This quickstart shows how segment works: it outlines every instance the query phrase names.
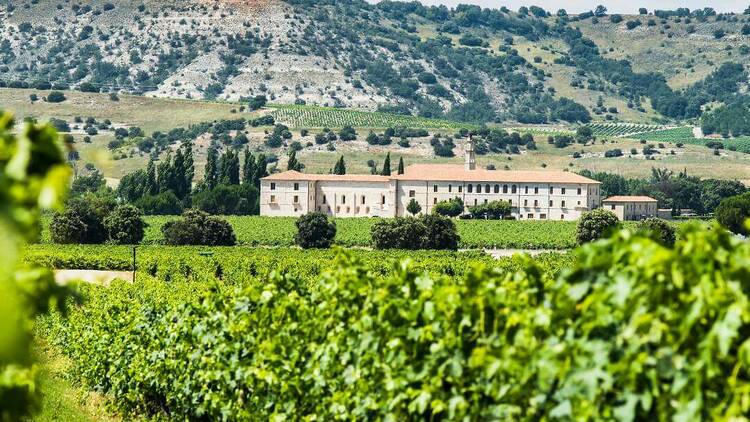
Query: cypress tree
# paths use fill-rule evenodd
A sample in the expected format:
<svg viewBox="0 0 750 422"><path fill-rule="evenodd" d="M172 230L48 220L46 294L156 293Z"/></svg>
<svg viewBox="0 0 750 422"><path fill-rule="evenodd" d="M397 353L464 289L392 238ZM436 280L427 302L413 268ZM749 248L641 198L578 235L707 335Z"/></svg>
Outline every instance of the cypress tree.
<svg viewBox="0 0 750 422"><path fill-rule="evenodd" d="M144 193L147 195L154 195L158 194L159 188L157 182L156 175L156 171L154 163L153 158L151 158L148 163L147 168L147 174L146 185L144 188Z"/></svg>
<svg viewBox="0 0 750 422"><path fill-rule="evenodd" d="M253 183L253 178L256 170L255 165L255 158L250 151L249 147L246 147L244 153L244 160L242 172L242 184L249 183L249 184Z"/></svg>
<svg viewBox="0 0 750 422"><path fill-rule="evenodd" d="M214 146L210 146L208 150L207 159L207 163L205 167L205 171L204 180L206 186L210 189L215 188L219 181L219 174L218 151Z"/></svg>
<svg viewBox="0 0 750 422"><path fill-rule="evenodd" d="M158 177L157 181L159 193L163 193L173 189L174 187L173 179L174 181L173 172L172 159L171 154L168 154L165 160L162 160L159 164L157 168Z"/></svg>
<svg viewBox="0 0 750 422"><path fill-rule="evenodd" d="M385 176L389 176L392 174L391 173L390 152L388 152L384 161L383 167L381 173L381 175Z"/></svg>
<svg viewBox="0 0 750 422"><path fill-rule="evenodd" d="M255 172L253 178L253 182L256 187L260 190L260 180L268 175L267 168L267 160L264 154L260 154L257 159L255 167Z"/></svg>
<svg viewBox="0 0 750 422"><path fill-rule="evenodd" d="M187 172L185 164L185 158L181 149L178 149L175 155L171 171L171 179L169 183L170 187L178 198L183 199L188 195L190 185L186 182L186 174Z"/></svg>
<svg viewBox="0 0 750 422"><path fill-rule="evenodd" d="M240 183L240 171L239 156L230 150L228 150L222 155L220 167L220 182L225 184L236 185Z"/></svg>
<svg viewBox="0 0 750 422"><path fill-rule="evenodd" d="M287 165L287 170L300 171L302 170L302 164L297 160L296 155L296 151L294 150L293 149L289 155L289 157Z"/></svg>
<svg viewBox="0 0 750 422"><path fill-rule="evenodd" d="M398 167L397 174L401 175L404 174L404 164L403 157L400 157Z"/></svg>
<svg viewBox="0 0 750 422"><path fill-rule="evenodd" d="M335 165L333 170L333 174L340 175L345 175L346 173L346 167L343 155L342 155Z"/></svg>
<svg viewBox="0 0 750 422"><path fill-rule="evenodd" d="M190 142L186 142L183 144L184 152L185 176L186 184L191 191L192 185L195 174L194 159L192 145Z"/></svg>

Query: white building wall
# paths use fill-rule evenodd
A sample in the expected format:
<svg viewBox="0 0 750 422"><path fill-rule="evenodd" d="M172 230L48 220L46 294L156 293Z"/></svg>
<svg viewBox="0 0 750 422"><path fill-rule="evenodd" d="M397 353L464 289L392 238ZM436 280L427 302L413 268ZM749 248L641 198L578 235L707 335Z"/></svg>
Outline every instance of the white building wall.
<svg viewBox="0 0 750 422"><path fill-rule="evenodd" d="M511 183L447 181L436 182L393 180L386 182L369 182L345 180L333 181L274 181L262 180L261 185L261 215L278 216L298 216L315 210L337 217L389 217L410 215L405 209L413 197L420 205L422 214L431 213L435 204L458 197L462 199L467 209L472 206L499 200L511 202L512 216L518 219L549 220L576 220L585 212L599 206L599 185L589 184L536 183Z"/></svg>

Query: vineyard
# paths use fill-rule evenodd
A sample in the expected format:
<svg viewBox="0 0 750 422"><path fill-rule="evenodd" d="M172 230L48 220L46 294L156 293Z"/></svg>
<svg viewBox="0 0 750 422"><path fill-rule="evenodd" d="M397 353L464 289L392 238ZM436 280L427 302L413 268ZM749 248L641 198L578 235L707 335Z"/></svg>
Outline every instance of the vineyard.
<svg viewBox="0 0 750 422"><path fill-rule="evenodd" d="M680 127L636 135L635 138L645 140L649 142L658 142L681 143L699 145L704 145L710 142L721 142L725 148L742 152L750 153L750 137L744 137L724 139L720 138L705 138L701 139L695 138L691 127Z"/></svg>
<svg viewBox="0 0 750 422"><path fill-rule="evenodd" d="M629 123L593 123L586 125L592 129L594 135L600 137L627 137L638 134L643 134L663 130L667 127L663 126Z"/></svg>
<svg viewBox="0 0 750 422"><path fill-rule="evenodd" d="M373 128L404 127L434 129L456 130L465 127L471 127L471 125L451 121L423 118L412 116L375 112L371 112L348 109L297 105L271 105L272 114L277 122L293 128L340 128L347 125L357 128Z"/></svg>
<svg viewBox="0 0 750 422"><path fill-rule="evenodd" d="M141 248L137 283L115 283L108 288L90 285L78 289L84 305L72 307L66 317L56 314L38 320L37 333L71 360L70 378L82 387L105 394L122 414L168 420L494 420L575 419L662 420L740 419L747 411L750 371L741 363L750 319L742 277L748 273L749 244L718 228L686 227L677 246L669 249L646 237L623 234L581 248L572 255L545 254L535 259L517 257L491 262L479 253L267 250L235 248L168 248L154 245ZM130 248L107 246L61 248L38 244L29 248L24 259L46 265L99 266L106 260L127 268Z"/></svg>
<svg viewBox="0 0 750 422"><path fill-rule="evenodd" d="M467 249L495 248L506 249L568 249L575 246L575 233L576 223L572 221L529 221L509 220L505 221L489 220L457 220L456 224L461 238L460 248ZM292 246L295 232L295 218L289 217L237 216L223 217L233 226L239 246L267 246L271 247ZM364 218L344 218L335 220L337 225L336 245L349 247L370 246L370 228L379 220ZM177 217L152 216L145 219L148 225L143 245L155 245L163 243L161 228L166 222ZM42 235L42 242L49 243L51 239L46 229ZM45 228L50 223L46 219Z"/></svg>

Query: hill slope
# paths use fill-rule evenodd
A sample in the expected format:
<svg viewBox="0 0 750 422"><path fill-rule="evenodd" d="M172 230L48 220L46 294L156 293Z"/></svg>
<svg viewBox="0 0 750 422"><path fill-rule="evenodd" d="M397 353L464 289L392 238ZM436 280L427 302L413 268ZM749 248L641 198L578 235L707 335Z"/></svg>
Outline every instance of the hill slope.
<svg viewBox="0 0 750 422"><path fill-rule="evenodd" d="M728 93L704 88L702 81L727 62L747 63L748 16L710 16L657 18L653 16L629 17L552 16L537 9L519 12L464 6L453 9L387 1L374 6L363 1L251 0L219 1L195 0L143 1L95 0L80 4L25 0L6 7L0 22L0 58L3 83L18 88L41 83L101 91L124 91L166 97L236 100L265 94L272 102L387 110L470 122L517 121L524 123L575 122L596 119L647 121L663 118L681 119L699 116L705 103L724 100ZM739 64L725 90L729 93L746 89L747 75ZM641 24L629 30L626 24L637 19ZM713 36L721 28L725 36ZM685 93L671 91L686 88Z"/></svg>

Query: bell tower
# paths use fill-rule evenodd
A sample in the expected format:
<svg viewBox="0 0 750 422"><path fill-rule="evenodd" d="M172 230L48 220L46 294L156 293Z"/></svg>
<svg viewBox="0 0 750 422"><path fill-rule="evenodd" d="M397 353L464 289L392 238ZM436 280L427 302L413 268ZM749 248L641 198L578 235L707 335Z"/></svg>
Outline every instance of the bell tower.
<svg viewBox="0 0 750 422"><path fill-rule="evenodd" d="M465 153L465 170L472 171L476 169L475 142L474 144L473 136L469 134L469 139L466 146Z"/></svg>

